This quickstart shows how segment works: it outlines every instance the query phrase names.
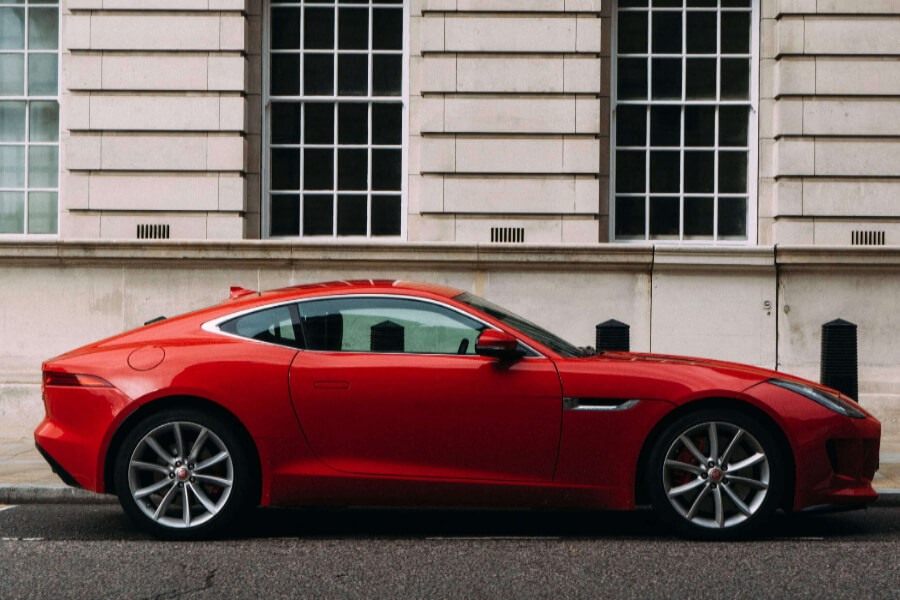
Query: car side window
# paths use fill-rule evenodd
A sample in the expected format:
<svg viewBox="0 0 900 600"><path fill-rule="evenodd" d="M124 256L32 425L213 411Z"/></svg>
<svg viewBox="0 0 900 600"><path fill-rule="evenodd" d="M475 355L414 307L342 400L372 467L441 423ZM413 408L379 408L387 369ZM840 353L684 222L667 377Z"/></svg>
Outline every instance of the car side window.
<svg viewBox="0 0 900 600"><path fill-rule="evenodd" d="M302 337L296 307L292 305L283 305L249 313L223 323L220 327L222 331L243 337L265 342L297 348L302 347Z"/></svg>
<svg viewBox="0 0 900 600"><path fill-rule="evenodd" d="M467 355L475 355L475 341L485 325L454 310L432 303L400 298L368 297L349 297L302 302L298 305L308 349L333 351Z"/></svg>

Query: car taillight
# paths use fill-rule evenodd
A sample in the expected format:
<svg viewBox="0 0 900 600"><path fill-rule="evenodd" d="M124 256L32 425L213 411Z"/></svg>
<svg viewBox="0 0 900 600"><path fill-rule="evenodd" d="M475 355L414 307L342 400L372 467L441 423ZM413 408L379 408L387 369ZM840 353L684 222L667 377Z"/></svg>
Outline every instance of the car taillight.
<svg viewBox="0 0 900 600"><path fill-rule="evenodd" d="M87 387L112 387L110 383L99 377L91 375L54 372L49 372L45 371L43 374L43 386Z"/></svg>

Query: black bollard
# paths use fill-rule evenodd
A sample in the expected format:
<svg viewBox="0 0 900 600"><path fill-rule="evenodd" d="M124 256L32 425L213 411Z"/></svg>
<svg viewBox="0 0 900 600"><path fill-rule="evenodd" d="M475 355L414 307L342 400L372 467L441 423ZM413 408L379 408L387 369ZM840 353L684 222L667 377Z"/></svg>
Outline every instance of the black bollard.
<svg viewBox="0 0 900 600"><path fill-rule="evenodd" d="M630 325L611 319L600 324L596 325L596 350L598 353L604 351L630 351Z"/></svg>
<svg viewBox="0 0 900 600"><path fill-rule="evenodd" d="M822 384L837 390L853 399L858 401L857 329L856 325L842 319L837 319L822 325L820 380Z"/></svg>

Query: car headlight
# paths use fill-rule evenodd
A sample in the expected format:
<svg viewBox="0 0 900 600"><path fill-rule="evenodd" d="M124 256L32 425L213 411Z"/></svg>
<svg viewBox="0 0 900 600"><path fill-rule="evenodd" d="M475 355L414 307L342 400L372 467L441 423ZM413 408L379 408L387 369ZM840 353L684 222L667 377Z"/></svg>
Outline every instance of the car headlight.
<svg viewBox="0 0 900 600"><path fill-rule="evenodd" d="M863 413L852 404L835 395L812 386L792 381L777 379L770 379L768 382L772 384L794 392L803 396L835 412L848 417L861 419L866 417Z"/></svg>

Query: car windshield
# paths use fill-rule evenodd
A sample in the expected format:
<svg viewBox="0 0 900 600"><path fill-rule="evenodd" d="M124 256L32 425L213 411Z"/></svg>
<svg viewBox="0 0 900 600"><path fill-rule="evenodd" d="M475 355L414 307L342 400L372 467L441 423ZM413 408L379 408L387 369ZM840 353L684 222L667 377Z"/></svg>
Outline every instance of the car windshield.
<svg viewBox="0 0 900 600"><path fill-rule="evenodd" d="M485 313L519 331L536 341L550 348L557 353L568 358L585 356L586 352L556 335L529 321L505 309L471 293L465 292L455 297L456 300Z"/></svg>

